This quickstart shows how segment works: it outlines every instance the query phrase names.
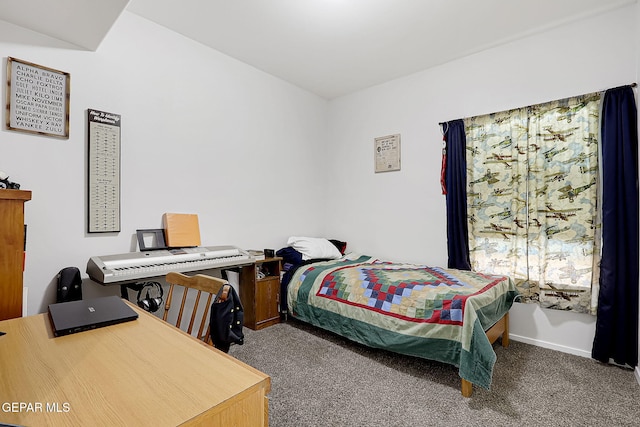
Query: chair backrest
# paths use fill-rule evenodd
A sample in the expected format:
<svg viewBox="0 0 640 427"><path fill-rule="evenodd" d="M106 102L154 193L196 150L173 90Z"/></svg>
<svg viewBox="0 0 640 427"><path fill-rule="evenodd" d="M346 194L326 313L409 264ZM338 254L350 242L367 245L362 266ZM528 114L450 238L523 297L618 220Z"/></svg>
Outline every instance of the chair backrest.
<svg viewBox="0 0 640 427"><path fill-rule="evenodd" d="M166 299L163 320L167 321L172 302L175 286L180 286L184 288L180 306L175 326L181 328L182 319L185 312L185 308L191 300L187 298L190 290L195 290L195 300L191 308L187 307L186 312L191 312L190 319L186 332L191 335L197 318L200 317L198 332L196 337L208 344L212 345L213 343L210 337L209 328L209 311L214 299L223 286L224 288L221 297L222 300L226 299L226 295L230 286L226 280L206 275L200 274L189 276L175 272L171 272L166 275L166 281L170 286L168 294ZM206 304L200 309L200 302L202 294L206 296Z"/></svg>

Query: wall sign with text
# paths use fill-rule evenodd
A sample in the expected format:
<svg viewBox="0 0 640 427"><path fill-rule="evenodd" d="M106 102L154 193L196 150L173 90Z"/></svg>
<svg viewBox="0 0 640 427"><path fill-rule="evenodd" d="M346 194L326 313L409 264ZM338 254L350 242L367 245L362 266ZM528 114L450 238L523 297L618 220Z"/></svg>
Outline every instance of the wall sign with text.
<svg viewBox="0 0 640 427"><path fill-rule="evenodd" d="M396 134L375 138L374 143L375 173L391 171L397 171L401 168L400 145L400 134Z"/></svg>
<svg viewBox="0 0 640 427"><path fill-rule="evenodd" d="M120 177L121 131L121 116L117 114L88 109L87 113L88 127L88 233L115 232L120 232Z"/></svg>
<svg viewBox="0 0 640 427"><path fill-rule="evenodd" d="M69 110L70 88L70 75L67 73L14 58L8 56L7 63L7 104L6 121L7 129L63 138L69 138Z"/></svg>

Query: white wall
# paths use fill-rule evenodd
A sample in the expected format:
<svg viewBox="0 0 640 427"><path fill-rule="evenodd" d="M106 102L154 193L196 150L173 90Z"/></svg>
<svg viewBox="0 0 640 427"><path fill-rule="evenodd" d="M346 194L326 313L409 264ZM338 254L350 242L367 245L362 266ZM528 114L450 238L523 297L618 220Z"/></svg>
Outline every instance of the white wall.
<svg viewBox="0 0 640 427"><path fill-rule="evenodd" d="M89 257L135 251L135 229L161 228L163 212L198 213L203 246L232 244L245 248L283 247L289 234L320 235L322 220L320 209L324 189L323 146L326 136L326 101L309 93L125 11L96 52L87 52L0 21L0 51L9 56L67 72L71 74L70 139L64 140L5 130L0 131L0 168L23 188L33 192L33 199L25 204L25 218L28 225L25 284L28 288L28 314L43 312L49 303L55 302L56 275L62 267L77 266L83 274ZM121 203L121 233L87 234L87 171L86 112L88 108L122 114ZM104 287L86 279L83 286L85 295L119 294L119 286ZM305 191L314 191L320 198L307 198Z"/></svg>
<svg viewBox="0 0 640 427"><path fill-rule="evenodd" d="M441 194L439 181L442 141L438 122L499 111L610 88L636 81L637 42L636 29L638 22L635 4L597 17L588 19L472 55L417 74L331 101L329 107L329 133L326 147L329 160L326 179L330 189L325 215L327 234L347 240L351 249L377 256L446 266L445 198ZM511 312L511 330L513 338L589 357L595 329L595 317L541 309L536 306L517 304ZM401 133L402 167L400 172L374 173L373 138L395 133ZM456 37L454 28L444 37Z"/></svg>

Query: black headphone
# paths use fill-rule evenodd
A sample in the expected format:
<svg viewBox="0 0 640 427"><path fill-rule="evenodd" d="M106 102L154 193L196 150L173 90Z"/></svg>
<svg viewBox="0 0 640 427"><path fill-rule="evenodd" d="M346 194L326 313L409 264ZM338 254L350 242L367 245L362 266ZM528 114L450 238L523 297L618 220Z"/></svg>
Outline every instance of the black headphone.
<svg viewBox="0 0 640 427"><path fill-rule="evenodd" d="M161 285L157 282L145 282L138 292L137 297L137 302L138 306L142 308L146 311L155 312L159 309L162 304L163 300L163 289ZM142 293L147 288L145 297L141 299ZM157 288L157 291L152 291Z"/></svg>

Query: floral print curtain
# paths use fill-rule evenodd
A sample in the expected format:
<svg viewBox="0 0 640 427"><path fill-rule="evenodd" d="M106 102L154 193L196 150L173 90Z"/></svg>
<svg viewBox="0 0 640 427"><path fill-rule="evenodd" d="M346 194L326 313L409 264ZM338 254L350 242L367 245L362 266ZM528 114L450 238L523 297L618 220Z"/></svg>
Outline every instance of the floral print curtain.
<svg viewBox="0 0 640 427"><path fill-rule="evenodd" d="M465 119L467 147L467 205L469 221L469 247L472 269L489 273L507 275L514 279L524 302L539 302L543 307L595 314L597 298L598 270L600 247L598 205L598 153L600 92L523 108Z"/></svg>

